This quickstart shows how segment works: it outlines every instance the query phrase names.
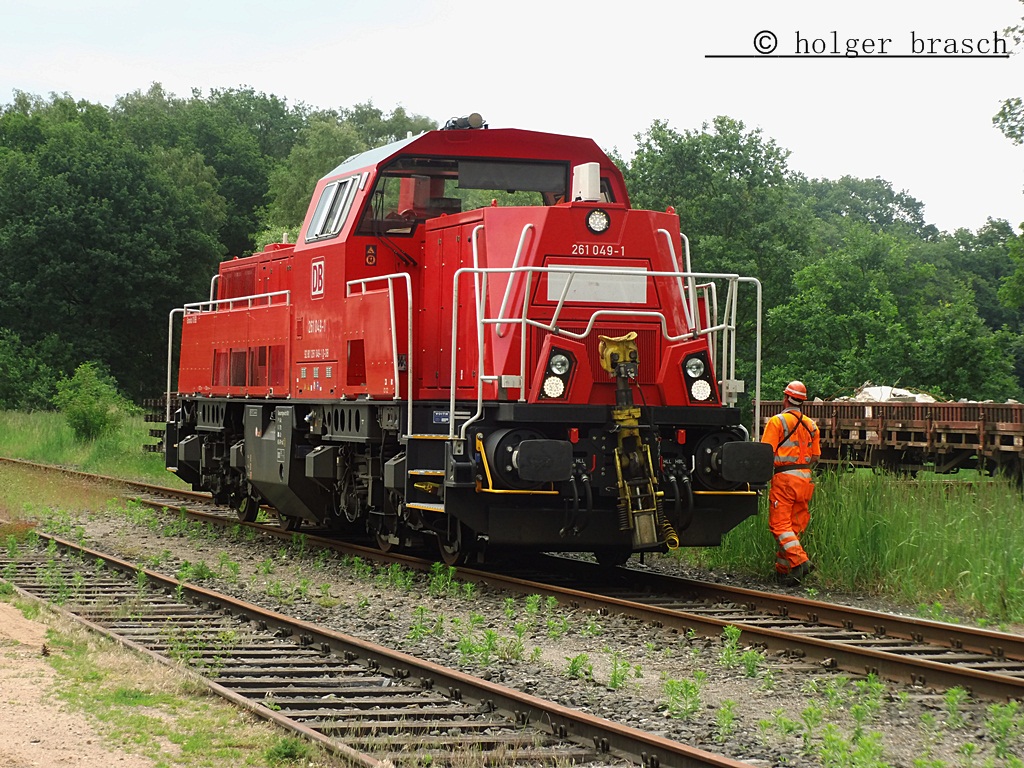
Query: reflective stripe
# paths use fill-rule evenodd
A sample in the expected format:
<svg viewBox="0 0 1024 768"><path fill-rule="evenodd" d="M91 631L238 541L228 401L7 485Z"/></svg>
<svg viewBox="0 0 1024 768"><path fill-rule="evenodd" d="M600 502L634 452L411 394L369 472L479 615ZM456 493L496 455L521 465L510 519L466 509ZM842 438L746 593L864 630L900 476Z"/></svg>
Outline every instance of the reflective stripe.
<svg viewBox="0 0 1024 768"><path fill-rule="evenodd" d="M779 554L797 547L801 547L800 542L794 531L784 531L776 536L781 550Z"/></svg>
<svg viewBox="0 0 1024 768"><path fill-rule="evenodd" d="M793 469L789 470L783 470L777 471L773 474L778 475L783 474L797 476L810 480L812 476L810 469Z"/></svg>
<svg viewBox="0 0 1024 768"><path fill-rule="evenodd" d="M813 456L819 454L819 429L813 421L795 409L788 409L770 418L761 440L772 445L774 450L776 470L787 465L808 466ZM801 476L809 478L809 473Z"/></svg>

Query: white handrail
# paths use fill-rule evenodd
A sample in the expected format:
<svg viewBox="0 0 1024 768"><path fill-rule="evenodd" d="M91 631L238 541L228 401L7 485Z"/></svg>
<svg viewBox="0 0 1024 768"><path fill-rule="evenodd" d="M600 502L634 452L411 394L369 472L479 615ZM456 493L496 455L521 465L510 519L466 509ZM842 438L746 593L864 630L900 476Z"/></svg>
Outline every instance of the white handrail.
<svg viewBox="0 0 1024 768"><path fill-rule="evenodd" d="M168 320L169 326L167 356L167 372L165 402L165 423L169 423L171 415L171 393L172 371L173 343L174 319L175 314L180 313L184 316L184 308L175 308L170 311Z"/></svg>
<svg viewBox="0 0 1024 768"><path fill-rule="evenodd" d="M290 306L290 290L271 292L238 297L232 297L223 299L185 304L182 309L187 313L199 313L216 311L221 305L228 304L228 311L235 309L234 304L245 302L245 309L251 309L257 300L268 300L267 305L274 305L273 299L280 296L284 296L286 300L282 306Z"/></svg>
<svg viewBox="0 0 1024 768"><path fill-rule="evenodd" d="M672 261L681 275L676 278L683 307L685 320L688 327L694 328L695 324L693 318L696 314L696 298L695 293L692 289L692 278L688 279L690 290L690 299L687 301L687 292L684 288L682 274L689 273L689 257L688 240L686 246L685 255L686 265L680 265L674 249L674 242L671 233L664 229L658 229L657 233L664 236L667 241Z"/></svg>
<svg viewBox="0 0 1024 768"><path fill-rule="evenodd" d="M473 274L473 288L476 292L473 303L476 312L477 360L477 409L458 429L459 440L465 440L468 427L483 416L483 383L498 380L498 373L484 371L485 355L485 336L482 329L487 325L533 327L578 340L584 339L591 334L598 319L608 317L650 318L658 321L663 338L671 343L708 335L713 340L718 332L723 334L719 373L723 380L719 397L723 402L728 394L735 403L735 392L725 386L725 380L735 380L736 324L739 284L752 283L757 287L757 359L755 391L760 394L761 306L760 283L755 279L742 277L733 273L698 273L687 271L639 271L631 267L606 267L558 265L547 267L508 267L482 268L478 266L459 268L453 278L450 390L449 403L449 439L456 439L456 420L455 415L460 281L466 275ZM596 309L592 311L583 332L570 331L558 325L573 279L579 275L624 276L635 277L641 274L647 280L664 277L675 278L682 290L685 281L689 292L690 306L684 293L679 296L686 311L687 331L671 335L665 313L660 310ZM505 316L507 305L504 300L498 317L487 317L485 313L488 277L507 273L510 285L516 275L526 274L521 317L515 318ZM530 288L534 275L567 275L549 321L530 318ZM722 321L704 328L694 324L697 302L697 280L707 281L705 288L710 295L710 305L705 308L717 322L718 298L716 280L727 281L728 287ZM525 401L526 343L524 332L520 340L520 401ZM474 230L474 263L479 264L475 247L477 230Z"/></svg>
<svg viewBox="0 0 1024 768"><path fill-rule="evenodd" d="M513 268L517 268L521 257L524 251L525 240L528 232L534 229L533 223L527 223L523 228L512 265ZM513 284L513 276L509 275L504 296L499 311L499 317L503 317L506 309L507 303L510 297ZM504 324L499 324L496 331L499 338L503 337L505 331ZM476 243L474 239L474 264L477 264L475 251L476 247Z"/></svg>
<svg viewBox="0 0 1024 768"><path fill-rule="evenodd" d="M246 309L251 308L255 299L268 299L268 305L272 305L274 297L285 296L285 302L280 306L290 306L290 290L217 300L212 300L212 293L215 282L211 281L211 300L186 304L182 307L173 309L169 312L168 327L167 367L165 401L165 421L170 422L171 410L172 368L173 350L174 318L176 314L181 313L183 317L188 314L194 314L214 311L216 307L222 304L246 301Z"/></svg>
<svg viewBox="0 0 1024 768"><path fill-rule="evenodd" d="M346 298L351 297L353 288L357 285L361 287L361 295L366 295L367 285L374 282L387 281L387 287L391 328L391 339L395 385L394 400L400 400L400 370L395 311L394 280L401 280L405 281L407 304L407 351L406 357L407 393L407 425L406 438L412 431L412 426L414 391L413 360L414 355L413 330L413 301L411 276L404 271L346 282Z"/></svg>

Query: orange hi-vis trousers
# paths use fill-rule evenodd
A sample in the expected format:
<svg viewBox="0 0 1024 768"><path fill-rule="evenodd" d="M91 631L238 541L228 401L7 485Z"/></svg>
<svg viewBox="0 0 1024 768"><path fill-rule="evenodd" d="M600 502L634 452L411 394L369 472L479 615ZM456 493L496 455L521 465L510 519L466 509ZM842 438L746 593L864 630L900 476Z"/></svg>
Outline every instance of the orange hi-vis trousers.
<svg viewBox="0 0 1024 768"><path fill-rule="evenodd" d="M811 480L790 473L779 473L772 478L769 493L769 529L778 542L778 549L775 568L778 573L787 574L795 567L810 559L800 543L799 536L809 525L809 503L814 491L814 484Z"/></svg>

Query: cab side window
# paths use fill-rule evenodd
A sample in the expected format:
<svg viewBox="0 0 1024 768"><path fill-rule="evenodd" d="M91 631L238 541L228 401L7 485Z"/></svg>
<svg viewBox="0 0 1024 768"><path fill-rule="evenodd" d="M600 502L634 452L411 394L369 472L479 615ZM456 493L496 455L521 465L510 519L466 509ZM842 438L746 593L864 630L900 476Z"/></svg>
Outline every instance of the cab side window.
<svg viewBox="0 0 1024 768"><path fill-rule="evenodd" d="M337 236L346 220L357 185L358 177L353 177L333 182L325 187L319 199L305 236L305 241L310 242Z"/></svg>

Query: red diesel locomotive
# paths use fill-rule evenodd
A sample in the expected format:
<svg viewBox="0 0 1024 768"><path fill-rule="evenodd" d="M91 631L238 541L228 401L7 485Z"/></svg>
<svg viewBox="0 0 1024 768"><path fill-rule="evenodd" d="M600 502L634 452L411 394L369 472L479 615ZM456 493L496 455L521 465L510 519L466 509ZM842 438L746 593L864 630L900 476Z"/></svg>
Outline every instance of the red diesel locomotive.
<svg viewBox="0 0 1024 768"><path fill-rule="evenodd" d="M631 210L622 172L590 139L511 129L489 129L476 114L347 159L318 183L296 244L273 244L253 256L224 261L212 283L210 299L172 311L168 359L168 403L176 392L179 410L167 414L166 467L250 521L261 503L273 506L287 530L310 524L375 537L382 549L436 542L448 564L517 549L594 552L602 562L622 562L633 552L720 543L721 535L757 511L758 495L772 473L771 450L749 439L734 402L742 386L734 377L736 294L757 282L733 275L695 275L676 213ZM171 360L180 317L180 359L176 389L172 391Z"/></svg>

